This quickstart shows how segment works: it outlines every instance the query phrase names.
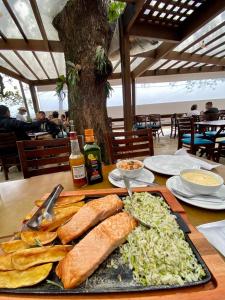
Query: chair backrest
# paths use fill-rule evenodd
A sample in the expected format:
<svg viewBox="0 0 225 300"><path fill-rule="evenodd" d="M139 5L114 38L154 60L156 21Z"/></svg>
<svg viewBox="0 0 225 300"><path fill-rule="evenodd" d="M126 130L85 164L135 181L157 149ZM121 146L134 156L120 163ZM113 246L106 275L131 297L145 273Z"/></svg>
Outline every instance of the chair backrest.
<svg viewBox="0 0 225 300"><path fill-rule="evenodd" d="M51 173L69 170L69 152L70 154L69 138L63 139L44 140L24 141L17 141L18 150L21 166L23 172L24 178L28 178L34 176Z"/></svg>
<svg viewBox="0 0 225 300"><path fill-rule="evenodd" d="M149 114L148 119L150 123L150 125L153 124L151 125L156 125L161 126L161 115L159 114Z"/></svg>
<svg viewBox="0 0 225 300"><path fill-rule="evenodd" d="M147 125L147 121L148 117L147 115L136 115L134 119L135 119L135 123L138 125Z"/></svg>
<svg viewBox="0 0 225 300"><path fill-rule="evenodd" d="M149 156L153 156L154 154L153 144L152 129L144 129L142 130L123 132L107 133L106 138L109 151L110 155L111 163L115 163L118 159L122 159L138 157Z"/></svg>
<svg viewBox="0 0 225 300"><path fill-rule="evenodd" d="M183 135L187 133L191 135L190 137L191 139L191 144L195 145L194 144L194 140L195 126L193 117L183 117L181 118L177 118L178 130L178 144L181 139L182 139Z"/></svg>
<svg viewBox="0 0 225 300"><path fill-rule="evenodd" d="M14 132L8 132L0 131L0 156L1 154L1 153L5 153L7 150L12 149L17 149L16 140L16 136Z"/></svg>

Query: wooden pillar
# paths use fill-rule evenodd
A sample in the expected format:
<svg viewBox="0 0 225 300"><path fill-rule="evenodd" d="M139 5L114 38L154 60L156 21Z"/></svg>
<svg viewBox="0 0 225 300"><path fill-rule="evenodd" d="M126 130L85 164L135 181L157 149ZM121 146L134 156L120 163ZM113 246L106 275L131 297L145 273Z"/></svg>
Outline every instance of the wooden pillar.
<svg viewBox="0 0 225 300"><path fill-rule="evenodd" d="M24 90L23 85L21 81L19 81L19 83L21 91L22 96L24 101L24 105L27 111L27 115L30 120L30 115L29 108L27 102L27 101Z"/></svg>
<svg viewBox="0 0 225 300"><path fill-rule="evenodd" d="M33 107L36 114L39 110L39 105L37 96L35 88L35 86L30 84L29 86L32 100L33 103Z"/></svg>
<svg viewBox="0 0 225 300"><path fill-rule="evenodd" d="M127 131L132 130L133 124L132 100L131 97L131 87L130 66L130 53L129 36L128 34L124 32L124 28L123 24L122 17L120 17L119 22L120 44L121 67L122 80L123 98L123 107L124 121L124 125L125 131Z"/></svg>
<svg viewBox="0 0 225 300"><path fill-rule="evenodd" d="M132 78L132 110L133 118L135 117L136 113L136 89L135 82L135 78Z"/></svg>

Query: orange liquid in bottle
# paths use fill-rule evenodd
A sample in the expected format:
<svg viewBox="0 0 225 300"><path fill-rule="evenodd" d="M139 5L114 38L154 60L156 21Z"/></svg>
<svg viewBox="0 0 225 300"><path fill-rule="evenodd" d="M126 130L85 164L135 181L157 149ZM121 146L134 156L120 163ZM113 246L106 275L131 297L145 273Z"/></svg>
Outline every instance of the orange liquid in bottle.
<svg viewBox="0 0 225 300"><path fill-rule="evenodd" d="M84 156L80 151L79 145L75 131L70 133L71 149L71 154L69 158L69 161L71 169L72 174L73 182L76 187L81 187L86 185L87 183L85 165L85 161Z"/></svg>

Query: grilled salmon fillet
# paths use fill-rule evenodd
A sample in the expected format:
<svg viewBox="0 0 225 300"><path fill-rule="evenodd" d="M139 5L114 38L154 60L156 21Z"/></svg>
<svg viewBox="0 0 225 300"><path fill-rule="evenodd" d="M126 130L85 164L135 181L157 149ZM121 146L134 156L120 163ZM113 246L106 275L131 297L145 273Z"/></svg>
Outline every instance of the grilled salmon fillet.
<svg viewBox="0 0 225 300"><path fill-rule="evenodd" d="M72 218L69 222L59 228L57 232L60 239L63 244L65 244L74 239L77 238L101 221L111 216L122 209L123 203L120 198L116 195L108 195L106 196L89 202L82 207L80 209Z"/></svg>
<svg viewBox="0 0 225 300"><path fill-rule="evenodd" d="M73 288L79 285L89 277L110 254L120 245L125 241L128 235L137 225L136 221L131 215L126 212L121 212L105 220L88 233L63 259L58 265L56 269L56 274L62 281L65 288Z"/></svg>

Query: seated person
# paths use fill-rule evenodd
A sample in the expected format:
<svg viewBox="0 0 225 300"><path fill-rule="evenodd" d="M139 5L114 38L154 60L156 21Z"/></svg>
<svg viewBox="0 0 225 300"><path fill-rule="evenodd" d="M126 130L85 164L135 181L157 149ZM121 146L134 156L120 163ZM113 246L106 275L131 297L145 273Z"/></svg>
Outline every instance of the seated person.
<svg viewBox="0 0 225 300"><path fill-rule="evenodd" d="M52 135L54 139L59 133L60 131L59 125L58 127L54 122L48 120L48 118L46 118L46 115L44 111L39 111L37 114L37 121L40 125L41 131L45 131Z"/></svg>
<svg viewBox="0 0 225 300"><path fill-rule="evenodd" d="M218 108L214 107L213 108L213 103L211 102L207 102L205 105L205 109L206 109L204 113L204 114L215 113L219 113L219 112Z"/></svg>
<svg viewBox="0 0 225 300"><path fill-rule="evenodd" d="M197 108L197 105L195 104L191 106L191 108L190 112L187 113L187 117L198 116L200 115L200 113Z"/></svg>
<svg viewBox="0 0 225 300"><path fill-rule="evenodd" d="M8 107L4 105L0 105L0 131L7 132L14 131L17 139L18 140L25 140L29 139L29 136L27 135L27 131L39 131L40 129L40 123L36 122L31 123L27 123L10 117L10 112Z"/></svg>
<svg viewBox="0 0 225 300"><path fill-rule="evenodd" d="M56 111L55 110L52 114L53 119L52 117L51 121L55 123L56 125L61 126L63 125L63 123L61 119L59 119L59 113Z"/></svg>
<svg viewBox="0 0 225 300"><path fill-rule="evenodd" d="M18 114L16 115L16 119L22 121L26 122L26 120L25 115L27 111L25 107L20 107L18 110Z"/></svg>

